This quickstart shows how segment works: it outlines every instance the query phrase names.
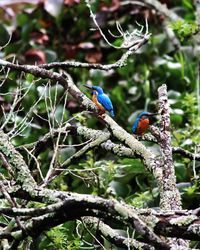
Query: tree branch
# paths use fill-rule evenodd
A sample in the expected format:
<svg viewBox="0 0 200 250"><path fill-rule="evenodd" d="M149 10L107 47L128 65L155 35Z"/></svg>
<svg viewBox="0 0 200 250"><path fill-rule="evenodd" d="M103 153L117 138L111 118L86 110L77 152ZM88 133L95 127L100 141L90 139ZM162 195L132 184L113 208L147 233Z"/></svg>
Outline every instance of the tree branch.
<svg viewBox="0 0 200 250"><path fill-rule="evenodd" d="M194 240L200 240L200 236L199 232L200 228L200 214L199 210L192 210L162 211L164 210L157 211L150 209L143 210L137 209L113 199L111 200L101 198L97 196L58 191L46 189L38 189L38 200L42 198L41 202L46 199L43 195L49 196L53 196L52 198L61 200L54 204L38 208L1 208L0 213L10 216L32 216L37 218L32 221L28 221L25 225L26 230L32 231L32 225L36 234L42 227L44 231L44 226L49 226L49 221L51 221L51 225L54 226L72 219L77 219L83 216L95 216L105 219L119 220L123 223L131 225L139 234L143 236L146 242L155 246L162 244L156 235L161 235L171 237L175 237ZM14 234L18 233L19 236L19 231L15 231ZM151 243L152 239L154 243ZM1 237L3 237L1 233Z"/></svg>
<svg viewBox="0 0 200 250"><path fill-rule="evenodd" d="M143 243L140 242L132 238L127 238L121 235L115 230L106 224L102 221L94 217L83 217L83 222L85 223L98 233L104 237L110 242L114 244L118 247L126 249L138 249L151 250L156 249L150 245Z"/></svg>
<svg viewBox="0 0 200 250"><path fill-rule="evenodd" d="M0 131L0 151L7 160L8 164L12 167L13 171L15 172L16 178L17 183L22 185L23 189L29 192L34 192L35 187L36 189L36 184L32 176L31 175L29 170L25 162L22 157L19 153L10 142L9 139L5 133L1 130Z"/></svg>
<svg viewBox="0 0 200 250"><path fill-rule="evenodd" d="M60 68L64 69L69 68L80 68L93 69L97 69L107 71L114 69L120 68L126 65L126 62L129 56L133 55L137 50L145 44L147 43L150 38L150 34L144 37L136 44L134 46L130 48L123 54L119 60L112 64L102 65L104 64L97 64L78 62L74 61L56 62L51 63L47 64L41 64L37 66L40 68L46 69L50 69L55 68L53 69Z"/></svg>
<svg viewBox="0 0 200 250"><path fill-rule="evenodd" d="M176 178L175 171L173 163L172 150L171 142L170 121L170 117L169 104L167 94L167 86L164 84L158 88L159 108L159 112L161 116L160 127L161 137L159 143L163 161L162 168L163 172L163 179L161 183L160 203L160 207L165 210L173 210L181 209L181 197L179 191L176 186ZM171 239L170 242L176 246L180 245L185 247L189 247L186 241Z"/></svg>
<svg viewBox="0 0 200 250"><path fill-rule="evenodd" d="M69 93L87 110L97 112L96 107L93 102L89 99L77 88L69 74L65 74L66 79L61 75L55 72L47 71L49 70L42 69L36 66L24 65L17 65L0 59L0 65L17 70L27 72L33 74L33 75L58 81L63 85L65 89L68 89ZM144 164L149 171L153 172L153 173L159 184L162 177L161 172L157 167L154 154L149 150L140 142L118 125L112 118L107 115L102 119L107 125L109 129L111 129L113 135L120 141L126 145L130 147L134 154L138 156L143 159Z"/></svg>
<svg viewBox="0 0 200 250"><path fill-rule="evenodd" d="M173 11L169 9L168 9L166 4L163 4L157 0L144 0L145 3L149 5L153 8L160 13L164 15L168 18L173 21L181 20L183 19L179 16Z"/></svg>
<svg viewBox="0 0 200 250"><path fill-rule="evenodd" d="M121 220L129 224L142 236L143 236L145 241L154 246L163 249L170 249L170 247L159 238L138 216L131 207L114 200L107 200L97 197L90 195L84 195L66 192L54 191L46 189L38 189L38 196L45 200L44 196L51 196L55 199L59 198L63 203L63 210L60 210L60 202L56 213L55 208L53 214L49 215L49 214L42 215L38 217L33 219L25 225L25 231L28 232L31 236L35 236L39 233L44 230L48 227L54 226L64 222L64 221L69 220L80 218L82 216L86 216L91 214L91 209L99 210L105 212L109 215L110 214L115 217L119 216L124 219ZM21 230L13 232L15 238L20 239L24 238L25 236ZM70 210L70 213L66 212Z"/></svg>
<svg viewBox="0 0 200 250"><path fill-rule="evenodd" d="M198 161L200 161L200 154L191 153L191 152L182 148L178 147L174 147L173 146L172 151L174 154L179 154L185 157L186 158L187 158L191 160L195 160L194 159Z"/></svg>
<svg viewBox="0 0 200 250"><path fill-rule="evenodd" d="M162 168L163 170L163 179L162 183L163 189L160 195L161 195L160 201L161 207L162 208L167 210L180 209L181 207L181 201L180 194L176 187L176 178L175 173L172 156L171 138L170 127L170 122L169 105L167 95L167 88L165 84L164 84L158 89L159 101L159 112L161 115L160 127L161 137L159 143L164 163Z"/></svg>

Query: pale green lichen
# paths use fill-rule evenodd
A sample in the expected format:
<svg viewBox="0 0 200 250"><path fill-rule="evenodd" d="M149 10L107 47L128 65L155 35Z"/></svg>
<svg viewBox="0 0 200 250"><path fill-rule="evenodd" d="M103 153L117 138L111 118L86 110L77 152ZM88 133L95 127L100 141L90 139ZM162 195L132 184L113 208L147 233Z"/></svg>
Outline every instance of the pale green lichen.
<svg viewBox="0 0 200 250"><path fill-rule="evenodd" d="M36 196L41 196L43 200L44 203L49 203L47 204L52 203L59 202L60 200L59 198L55 197L51 191L52 190L43 189L42 190L38 190L38 192L36 189ZM32 194L34 197L35 192Z"/></svg>
<svg viewBox="0 0 200 250"><path fill-rule="evenodd" d="M95 104L88 98L84 95L80 96L82 97L82 104L86 109L87 110L95 109Z"/></svg>
<svg viewBox="0 0 200 250"><path fill-rule="evenodd" d="M175 218L170 219L169 223L172 225L184 226L185 224L185 226L190 224L191 223L198 218L196 217L198 216L193 215L189 215L187 216L182 216Z"/></svg>
<svg viewBox="0 0 200 250"><path fill-rule="evenodd" d="M105 237L108 236L112 238L114 238L116 235L115 231L110 227L108 225L101 223L100 222L99 227L100 231L103 232L103 233ZM98 223L97 226L98 228Z"/></svg>
<svg viewBox="0 0 200 250"><path fill-rule="evenodd" d="M29 170L28 167L20 154L16 151L14 147L10 142L8 137L1 129L0 134L0 139L1 137L0 144L0 152L2 152L6 157L9 163L12 167L12 168L15 172L17 176L17 178L16 179L19 184L22 184L24 190L33 192L36 186L36 184L32 176L31 175Z"/></svg>
<svg viewBox="0 0 200 250"><path fill-rule="evenodd" d="M159 221L159 219L154 215L146 215L148 216L143 216L141 217L143 221L147 224L147 226L153 229L154 229L154 228L157 224Z"/></svg>
<svg viewBox="0 0 200 250"><path fill-rule="evenodd" d="M163 189L163 191L161 195L161 205L162 209L166 210L170 210L177 209L181 208L181 200L179 191L176 188L173 184L170 180L167 187L166 185L162 187ZM164 190L167 188L168 188L168 190Z"/></svg>
<svg viewBox="0 0 200 250"><path fill-rule="evenodd" d="M116 204L115 204L114 208L120 215L126 219L129 217L129 211L122 205L118 203Z"/></svg>

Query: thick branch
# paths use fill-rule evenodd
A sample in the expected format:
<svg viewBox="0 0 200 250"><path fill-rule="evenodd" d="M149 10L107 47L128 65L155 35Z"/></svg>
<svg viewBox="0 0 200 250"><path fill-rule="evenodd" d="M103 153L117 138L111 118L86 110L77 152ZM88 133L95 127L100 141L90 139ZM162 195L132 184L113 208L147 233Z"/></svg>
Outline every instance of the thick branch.
<svg viewBox="0 0 200 250"><path fill-rule="evenodd" d="M162 155L163 165L162 163L163 177L161 184L160 203L160 207L165 210L173 210L181 209L181 197L179 191L176 186L176 179L174 166L173 162L172 151L171 140L170 121L170 117L169 104L167 94L167 86L164 84L158 88L159 106L159 112L161 116L160 127L161 137L159 142L160 148ZM180 245L185 247L189 247L186 241L171 239L170 242L177 247Z"/></svg>
<svg viewBox="0 0 200 250"><path fill-rule="evenodd" d="M94 139L100 136L104 136L104 135L109 132L104 132L100 130L95 129L91 129L84 126L76 126L72 125L69 123L70 124L66 124L63 128L53 130L42 137L38 139L38 141L29 144L25 144L17 147L17 150L22 151L23 151L25 146L28 149L34 149L35 154L38 155L39 152L42 152L47 145L49 146L52 142L52 136L53 138L57 136L59 132L64 134L62 135L65 136L68 132L73 134L80 135L81 135L87 139ZM101 144L101 148L111 152L119 156L131 157L135 156L134 152L128 147L123 146L122 144L118 144L114 143L110 140L107 140L107 141ZM175 154L179 154L191 160L200 160L200 155L192 153L189 151L179 147L172 147L172 153ZM151 132L154 136L147 134L143 135L144 140L153 142L158 143L159 140L160 142L161 134L158 128L154 126L150 126L150 130Z"/></svg>
<svg viewBox="0 0 200 250"><path fill-rule="evenodd" d="M22 185L23 189L27 191L34 192L35 187L36 189L36 184L32 176L31 175L27 165L26 164L22 157L17 151L14 147L10 142L9 139L5 133L1 130L0 131L0 150L1 154L3 154L9 164L12 168L13 171L15 172L16 178L17 183Z"/></svg>
<svg viewBox="0 0 200 250"><path fill-rule="evenodd" d="M25 226L25 230L29 232L32 236L36 233L41 232L41 229L45 231L45 227L54 226L64 222L64 221L79 218L82 216L86 216L91 214L91 209L98 210L104 212L109 216L110 214L115 217L120 217L125 222L132 226L141 236L143 236L145 241L154 246L163 249L169 249L169 246L165 243L148 227L146 225L138 216L131 207L126 206L126 205L114 200L108 200L90 195L85 195L66 192L62 192L45 189L42 189L37 191L40 198L47 199L43 197L51 196L55 199L59 199L62 200L63 204L57 206L58 210L54 209L54 212L50 216L47 214L36 218L30 222ZM21 231L18 231L14 234L18 234L20 238L24 237ZM64 207L61 211L60 206ZM67 212L70 211L70 213Z"/></svg>
<svg viewBox="0 0 200 250"><path fill-rule="evenodd" d="M159 143L161 150L162 155L164 164L163 165L163 176L162 185L163 189L160 195L161 196L160 205L161 203L161 208L168 210L178 209L181 208L181 201L180 194L177 188L176 187L176 179L172 155L171 137L170 126L170 122L169 105L167 95L167 88L165 84L164 84L158 89L159 101L159 112L161 115L160 127L161 137Z"/></svg>
<svg viewBox="0 0 200 250"><path fill-rule="evenodd" d="M113 219L115 218L123 223L131 225L141 235L146 238L146 242L150 243L153 238L154 244L160 242L156 236L152 232L150 228L158 235L195 240L200 240L200 216L199 210L189 211L185 210L171 211L160 211L158 212L152 209L140 210L115 200L104 199L96 196L79 194L67 192L54 191L46 189L38 190L38 199L46 199L45 195L52 196L56 199L59 198L60 202L39 208L1 208L0 213L10 216L33 216L38 218L32 220L37 224L33 225L36 231L44 224L47 223L47 217L51 220L59 214L60 215L60 219L59 223L63 223L67 220L76 219L86 215L83 211L87 211L87 215L94 216L94 211L96 211L96 216L100 217L103 219ZM25 225L30 231L31 222ZM52 225L57 225L58 221Z"/></svg>
<svg viewBox="0 0 200 250"><path fill-rule="evenodd" d="M91 139L93 140L99 137L104 136L110 132L104 132L100 130L92 129L88 128L84 126L74 126L70 124L67 124L62 128L58 130L56 129L51 131L51 133L48 133L41 138L37 141L29 144L25 144L17 147L18 150L23 151L25 146L28 149L34 149L35 154L38 155L38 153L43 151L45 147L46 146L50 144L52 140L52 138L56 137L59 132L63 133L63 137L68 132L73 134L80 135L87 139ZM110 139L100 144L101 148L107 151L111 151L114 154L120 156L131 157L135 156L134 152L131 149L120 144L113 143Z"/></svg>
<svg viewBox="0 0 200 250"><path fill-rule="evenodd" d="M83 220L87 225L92 227L93 231L94 229L96 233L99 233L104 237L110 242L114 244L118 247L126 249L139 249L150 250L154 250L155 248L147 244L143 243L140 242L132 238L127 238L121 235L115 230L106 224L102 221L96 218L92 217L84 217Z"/></svg>

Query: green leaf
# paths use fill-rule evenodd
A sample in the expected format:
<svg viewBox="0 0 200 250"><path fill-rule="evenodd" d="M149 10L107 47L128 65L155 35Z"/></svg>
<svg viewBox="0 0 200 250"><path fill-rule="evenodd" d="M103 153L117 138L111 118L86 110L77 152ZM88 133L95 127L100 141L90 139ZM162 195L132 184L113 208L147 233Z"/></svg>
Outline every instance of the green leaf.
<svg viewBox="0 0 200 250"><path fill-rule="evenodd" d="M199 29L198 25L194 22L190 20L190 21L177 20L177 21L171 23L170 25L173 30L176 31L180 39L182 40L187 37L192 35L198 31Z"/></svg>
<svg viewBox="0 0 200 250"><path fill-rule="evenodd" d="M30 21L29 19L30 19L28 15L24 13L19 13L21 14L18 14L16 18L17 22L17 24L21 27L22 27Z"/></svg>
<svg viewBox="0 0 200 250"><path fill-rule="evenodd" d="M53 62L57 60L57 53L55 51L49 50L45 50L46 59L47 63Z"/></svg>
<svg viewBox="0 0 200 250"><path fill-rule="evenodd" d="M26 22L22 27L22 31L21 35L23 40L24 41L28 42L30 39L29 34L30 36L31 31L33 30L37 23L37 20L35 19L31 20L29 20L27 24Z"/></svg>
<svg viewBox="0 0 200 250"><path fill-rule="evenodd" d="M76 151L74 147L69 147L71 146L64 148L60 150L60 162L62 163L74 154Z"/></svg>
<svg viewBox="0 0 200 250"><path fill-rule="evenodd" d="M4 46L8 43L10 36L5 26L1 23L0 24L0 46Z"/></svg>
<svg viewBox="0 0 200 250"><path fill-rule="evenodd" d="M109 192L113 192L112 193L114 192L114 194L121 197L125 197L130 191L130 190L127 185L122 184L121 182L113 181L109 184Z"/></svg>
<svg viewBox="0 0 200 250"><path fill-rule="evenodd" d="M54 17L58 17L60 14L62 10L63 2L63 0L46 0L44 3L44 7L47 12Z"/></svg>
<svg viewBox="0 0 200 250"><path fill-rule="evenodd" d="M33 75L29 73L27 74L26 75L26 79L30 84L34 79L34 75Z"/></svg>
<svg viewBox="0 0 200 250"><path fill-rule="evenodd" d="M183 0L183 5L189 9L192 10L194 10L194 8L190 0Z"/></svg>

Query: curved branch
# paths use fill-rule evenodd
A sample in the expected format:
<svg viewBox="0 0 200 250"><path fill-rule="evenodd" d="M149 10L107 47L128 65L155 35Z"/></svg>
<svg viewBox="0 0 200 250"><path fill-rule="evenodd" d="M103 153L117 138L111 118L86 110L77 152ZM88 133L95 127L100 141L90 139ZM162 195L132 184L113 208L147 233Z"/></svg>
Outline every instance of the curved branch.
<svg viewBox="0 0 200 250"><path fill-rule="evenodd" d="M141 235L145 238L146 242L155 246L161 242L156 235L161 235L171 237L175 237L194 240L200 240L200 236L199 232L200 228L200 217L199 209L187 211L188 210L166 211L156 211L152 209L135 209L131 206L125 204L113 199L111 200L101 198L97 196L88 195L66 192L54 191L47 189L38 189L38 200L40 199L45 200L47 195L52 196L56 199L59 198L60 202L54 204L39 208L1 208L0 213L11 216L35 216L32 218L36 232L46 222L48 226L47 220L52 220L58 216L60 219L59 223L64 223L66 220L77 219L85 215L99 217L103 219L109 219L119 220L124 223L130 225ZM27 222L24 228L29 228L32 222ZM22 196L20 197L24 199L26 197ZM154 243L149 243L153 240ZM51 224L55 226L56 224Z"/></svg>
<svg viewBox="0 0 200 250"><path fill-rule="evenodd" d="M107 216L117 217L121 217L123 222L127 223L133 227L141 236L143 236L145 241L154 246L161 249L170 249L170 247L164 242L139 218L132 208L115 200L108 200L90 195L85 195L66 192L54 191L46 189L37 189L38 197L39 197L45 200L47 196L51 196L55 199L59 198L62 202L62 204L58 202L56 207L52 213L45 214L35 218L32 218L25 226L25 230L29 235L34 236L48 228L59 224L64 222L68 220L76 219L81 217L90 215L94 209L101 212L106 212ZM25 236L21 229L12 233L15 238L23 239ZM24 215L28 210L24 211ZM39 210L37 211L42 211L42 208ZM11 211L17 211L16 209Z"/></svg>
<svg viewBox="0 0 200 250"><path fill-rule="evenodd" d="M194 160L194 159L198 161L200 161L200 154L191 153L191 152L182 148L178 147L174 147L173 146L172 151L174 154L179 154L185 157L186 158L190 158L188 159Z"/></svg>
<svg viewBox="0 0 200 250"><path fill-rule="evenodd" d="M83 221L89 226L90 226L98 233L104 237L110 242L114 244L118 247L126 249L139 249L150 250L154 250L155 248L150 245L143 243L140 242L132 238L127 238L121 235L115 230L106 224L102 221L94 217L83 217Z"/></svg>
<svg viewBox="0 0 200 250"><path fill-rule="evenodd" d="M132 47L130 48L123 54L119 60L114 63L105 65L101 64L96 64L86 63L74 61L56 62L51 63L47 64L41 64L37 66L40 68L46 69L59 68L65 69L68 68L80 68L93 69L97 69L101 70L108 71L112 69L116 69L126 65L126 62L129 56L133 55L137 50L145 44L147 43L150 38L150 35L148 35L140 39L140 41Z"/></svg>

